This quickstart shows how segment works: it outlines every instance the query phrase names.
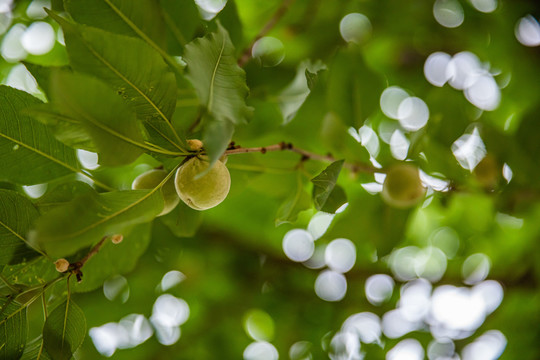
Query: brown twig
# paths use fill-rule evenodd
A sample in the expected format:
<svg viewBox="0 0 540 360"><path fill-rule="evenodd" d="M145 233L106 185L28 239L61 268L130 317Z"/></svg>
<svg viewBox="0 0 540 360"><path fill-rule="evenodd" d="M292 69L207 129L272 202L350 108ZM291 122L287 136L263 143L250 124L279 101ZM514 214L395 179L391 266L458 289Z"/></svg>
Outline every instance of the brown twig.
<svg viewBox="0 0 540 360"><path fill-rule="evenodd" d="M81 270L85 263L98 253L101 248L106 240L110 237L107 235L102 238L87 254L85 254L87 255L77 262L70 264L69 269L71 273L76 275L78 283L82 280L82 272Z"/></svg>
<svg viewBox="0 0 540 360"><path fill-rule="evenodd" d="M333 162L339 160L331 155L322 155L304 150L297 147L290 143L280 142L282 143L261 147L243 148L238 146L229 149L225 151L224 155L228 155L259 152L263 154L268 152L283 151L290 151L302 155L303 159L310 159L325 162ZM356 163L346 163L342 166L356 173L359 172L373 173L378 172L384 172L384 169L378 169L368 164Z"/></svg>
<svg viewBox="0 0 540 360"><path fill-rule="evenodd" d="M238 62L238 66L242 67L248 62L251 56L253 46L255 42L266 35L281 19L285 14L291 5L295 0L284 0L280 7L276 11L273 15L261 30L252 41L248 47L244 50Z"/></svg>

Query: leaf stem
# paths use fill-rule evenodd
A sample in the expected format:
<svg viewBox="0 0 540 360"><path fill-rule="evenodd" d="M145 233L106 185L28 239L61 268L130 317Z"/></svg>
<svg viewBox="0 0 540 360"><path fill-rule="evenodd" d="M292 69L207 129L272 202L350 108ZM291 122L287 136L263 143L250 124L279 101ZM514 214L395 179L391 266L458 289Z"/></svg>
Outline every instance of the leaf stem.
<svg viewBox="0 0 540 360"><path fill-rule="evenodd" d="M48 316L47 303L46 304L45 292L43 292L42 295L42 302L43 310L44 320L46 320Z"/></svg>
<svg viewBox="0 0 540 360"><path fill-rule="evenodd" d="M284 0L280 6L256 36L249 45L243 52L238 63L239 66L242 67L248 62L251 56L252 49L256 41L263 37L277 24L286 13L294 1L295 0Z"/></svg>
<svg viewBox="0 0 540 360"><path fill-rule="evenodd" d="M309 159L324 162L333 162L338 160L330 154L326 155L322 155L304 150L304 149L299 148L290 143L280 142L282 143L261 147L243 148L238 146L234 146L225 151L223 155L229 155L258 152L263 154L267 152L284 151L290 151L302 155L303 159L307 160ZM355 163L345 162L343 166L355 173L362 172L367 173L384 172L384 169L378 169L369 164L361 163Z"/></svg>

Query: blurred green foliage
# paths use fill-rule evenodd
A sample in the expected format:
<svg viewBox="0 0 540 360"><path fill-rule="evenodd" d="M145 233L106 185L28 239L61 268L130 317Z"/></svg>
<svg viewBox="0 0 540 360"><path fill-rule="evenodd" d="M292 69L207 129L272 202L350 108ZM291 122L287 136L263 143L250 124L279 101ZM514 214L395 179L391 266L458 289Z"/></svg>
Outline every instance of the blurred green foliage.
<svg viewBox="0 0 540 360"><path fill-rule="evenodd" d="M51 11L34 15L27 9L37 1L19 0L10 5L11 21L2 36L1 83L29 92L32 96L5 86L0 87L0 243L1 251L0 359L19 359L25 343L25 358L39 358L68 359L75 350L75 359L102 359L88 331L137 313L151 319L154 301L165 292L187 301L190 317L182 326L180 339L166 347L156 335L139 345L114 351L113 359L238 359L253 340L268 340L286 360L292 345L302 340L311 344L298 359L344 359L332 341L346 319L356 313L371 312L380 317L399 306L401 286L413 280L400 278L391 260L400 248L439 249L446 254L444 275L432 285L466 286L463 265L472 254L484 253L489 260L489 278L501 283L505 295L500 307L468 335L454 340L457 354L488 330L499 330L508 342L500 359L538 359L540 335L540 181L540 108L540 48L523 46L515 37L516 23L527 14L540 18L540 7L536 1L498 0L495 11L483 14L474 7L475 1L457 0L465 21L454 29L442 26L434 16L434 1L346 0L231 0L208 22L192 0L63 0L44 5ZM213 162L229 149L227 164L233 180L228 198L219 206L199 213L182 204L165 217L156 217L162 206L158 190L130 191L134 177L157 166L173 172L190 153L185 140L202 138ZM329 228L315 244L319 250L335 238L349 238L356 247L356 264L346 275L348 292L340 302L323 301L313 290L319 271L287 259L282 248L283 237L290 229L306 229L317 209L334 213L346 201L349 206L335 215ZM427 57L436 52L455 54L465 51L473 53L500 90L500 101L492 111L483 111L450 85L432 86L423 73ZM408 140L406 159L448 186L428 189L425 201L409 209L394 209L364 185L377 183L387 167L399 161L389 142L395 128ZM407 131L381 109L381 92L394 85L423 100L429 109L429 121L417 131ZM45 55L25 54L9 59L5 45L15 24L28 26L37 21L49 23L58 39ZM383 359L402 338L415 338L427 349L434 336L427 321L418 329L398 338L382 335L378 344L361 344L366 359ZM474 171L463 168L454 155L456 139L478 132L490 162L480 163ZM251 46L262 35L281 40L285 56L277 66L263 67L264 62L251 58ZM366 297L365 282L373 274L390 274L397 284L389 301L375 306ZM345 41L339 23L349 13L362 13L371 25L356 43ZM79 148L98 152L101 167L90 170L74 158ZM123 233L123 243L114 246L109 240L80 268L75 267L103 237ZM55 273L53 262L62 255L72 263L71 275ZM230 140L244 148L270 146L284 151L234 153ZM120 278L125 280L118 296L107 295L102 283ZM185 277L171 288L163 287L163 276L174 269ZM373 151L362 132L369 128L377 139L377 151ZM45 192L34 196L27 186L46 183ZM412 261L404 265L423 277ZM1 329L19 329L7 338ZM43 252L41 257L22 244ZM69 337L57 339L68 328Z"/></svg>

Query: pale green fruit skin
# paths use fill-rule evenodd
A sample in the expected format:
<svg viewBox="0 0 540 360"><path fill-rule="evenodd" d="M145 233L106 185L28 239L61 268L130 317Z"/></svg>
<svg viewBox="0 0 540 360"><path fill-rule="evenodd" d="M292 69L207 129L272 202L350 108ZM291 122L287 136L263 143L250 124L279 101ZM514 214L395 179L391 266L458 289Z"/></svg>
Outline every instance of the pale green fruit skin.
<svg viewBox="0 0 540 360"><path fill-rule="evenodd" d="M417 204L424 198L425 190L420 179L418 170L415 166L408 164L398 164L389 168L383 185L383 189L381 194L385 202L394 207L403 209L411 207Z"/></svg>
<svg viewBox="0 0 540 360"><path fill-rule="evenodd" d="M205 175L200 178L195 178L209 167L209 162L195 157L189 160L178 169L176 174L175 181L176 190L179 197L183 201L190 207L196 210L207 210L220 204L227 196L229 192L231 183L230 173L227 168L221 161L217 161L209 171Z"/></svg>
<svg viewBox="0 0 540 360"><path fill-rule="evenodd" d="M150 170L140 175L132 182L132 190L152 189L159 185L164 178L168 175L168 171L155 169L154 170ZM161 189L164 201L164 207L162 211L158 216L166 215L172 211L178 204L180 200L176 192L174 184L174 179L171 177L163 186Z"/></svg>

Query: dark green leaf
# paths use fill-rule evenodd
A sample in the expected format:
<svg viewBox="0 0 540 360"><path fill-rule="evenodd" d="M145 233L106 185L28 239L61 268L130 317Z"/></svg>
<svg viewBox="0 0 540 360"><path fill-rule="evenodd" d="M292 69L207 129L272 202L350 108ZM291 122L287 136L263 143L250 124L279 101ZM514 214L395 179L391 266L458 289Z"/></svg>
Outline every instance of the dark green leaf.
<svg viewBox="0 0 540 360"><path fill-rule="evenodd" d="M313 183L313 189L312 196L315 207L318 210L322 210L328 200L331 196L334 189L340 172L344 162L344 160L340 160L334 162L330 165L317 176L310 181ZM338 190L334 195L338 199L342 199L342 195Z"/></svg>
<svg viewBox="0 0 540 360"><path fill-rule="evenodd" d="M320 210L329 213L334 213L343 205L347 202L347 198L346 194L344 190L341 186L336 184L323 206Z"/></svg>
<svg viewBox="0 0 540 360"><path fill-rule="evenodd" d="M63 27L67 50L70 57L72 67L76 70L95 76L107 83L129 104L148 129L152 142L179 150L181 141L172 126L171 121L176 103L176 78L157 51L143 41L137 38L114 34L98 29L70 23L56 16L55 18Z"/></svg>
<svg viewBox="0 0 540 360"><path fill-rule="evenodd" d="M129 108L108 86L94 78L85 75L65 72L56 72L52 78L51 99L54 107L63 115L73 121L69 126L65 122L62 129L67 128L86 132L92 140L99 154L100 163L104 165L119 165L133 162L147 147L144 143L143 133L134 113Z"/></svg>
<svg viewBox="0 0 540 360"><path fill-rule="evenodd" d="M19 359L22 355L26 343L27 329L26 307L13 300L5 298L0 298L0 359L5 360L10 360Z"/></svg>
<svg viewBox="0 0 540 360"><path fill-rule="evenodd" d="M349 134L349 127L345 125L341 118L335 112L330 112L325 115L320 130L320 136L324 145L334 156L346 158L349 161L353 161L368 162L370 157L368 151L355 139Z"/></svg>
<svg viewBox="0 0 540 360"><path fill-rule="evenodd" d="M179 52L183 52L183 48L193 37L197 28L201 23L198 11L194 1L160 0L163 17L171 36L174 40L169 42L174 42L181 47Z"/></svg>
<svg viewBox="0 0 540 360"><path fill-rule="evenodd" d="M7 190L0 190L0 265L19 263L38 255L35 250L31 249L28 245L26 238L27 233L35 220L39 216L38 212L29 200L15 192Z"/></svg>
<svg viewBox="0 0 540 360"><path fill-rule="evenodd" d="M25 61L23 64L36 80L39 86L48 98L49 97L50 81L51 73L60 67L47 67L31 63ZM65 67L62 69L66 70L69 68Z"/></svg>
<svg viewBox="0 0 540 360"><path fill-rule="evenodd" d="M93 141L89 134L83 127L79 126L80 121L63 114L61 114L57 109L56 111L51 103L40 104L24 112L34 117L34 118L45 125L54 133L54 137L63 143L71 147L78 149L83 149L89 151L96 152L97 150Z"/></svg>
<svg viewBox="0 0 540 360"><path fill-rule="evenodd" d="M140 0L136 1L126 0L97 0L89 2L85 0L64 0L65 8L75 21L79 23L96 27L112 32L135 37L139 37L143 39L154 47L162 47L164 44L164 24L161 14L158 1L148 0Z"/></svg>
<svg viewBox="0 0 540 360"><path fill-rule="evenodd" d="M275 225L278 226L285 223L292 223L297 220L298 215L301 211L309 209L311 206L311 199L309 195L304 188L304 184L302 180L302 175L299 171L297 174L297 186L294 193L285 200L279 208L276 217L275 221Z"/></svg>
<svg viewBox="0 0 540 360"><path fill-rule="evenodd" d="M230 36L230 38L237 50L242 49L244 40L242 23L239 17L238 12L238 8L235 0L228 0L226 5L224 9L218 14L218 19L225 29L226 28Z"/></svg>
<svg viewBox="0 0 540 360"><path fill-rule="evenodd" d="M313 63L310 61L306 61L301 63L298 67L296 75L294 79L279 95L280 108L283 116L283 123L286 124L292 120L310 93L317 74L321 71L326 69L326 66L320 61Z"/></svg>
<svg viewBox="0 0 540 360"><path fill-rule="evenodd" d="M34 204L42 214L57 207L65 204L72 200L76 197L85 194L90 193L94 191L92 187L86 183L78 181L58 185L49 190L34 203Z"/></svg>
<svg viewBox="0 0 540 360"><path fill-rule="evenodd" d="M43 339L42 335L41 335L27 343L22 356L21 360L49 360L51 359L44 349L43 344Z"/></svg>
<svg viewBox="0 0 540 360"><path fill-rule="evenodd" d="M52 359L59 360L69 360L82 343L84 339L86 331L86 319L83 311L69 297L65 302L58 306L50 313L45 322L43 329L43 343L45 349Z"/></svg>
<svg viewBox="0 0 540 360"><path fill-rule="evenodd" d="M333 60L329 74L327 93L327 100L329 110L337 113L348 126L360 127L364 122L379 106L379 98L384 86L381 76L376 73L366 65L364 58L358 47L351 47L340 51Z"/></svg>
<svg viewBox="0 0 540 360"><path fill-rule="evenodd" d="M71 173L80 171L74 150L57 141L47 128L40 123L21 112L42 102L27 93L4 86L0 86L0 102L2 106L0 112L0 161L2 168L0 179L27 185L42 183Z"/></svg>
<svg viewBox="0 0 540 360"><path fill-rule="evenodd" d="M75 277L71 277L71 287L74 292L86 292L91 291L102 286L104 281L111 276L118 274L124 274L133 270L139 258L146 250L150 241L151 223L137 225L129 229L123 233L123 241L118 244L114 244L110 241L106 241L98 253L94 256L84 265L82 281L78 283Z"/></svg>
<svg viewBox="0 0 540 360"><path fill-rule="evenodd" d="M49 211L36 222L35 230L31 232L31 241L38 244L52 256L59 257L69 255L82 248L98 242L103 236L122 233L132 225L151 221L163 208L163 200L159 187L152 190L118 191L101 194L91 193L83 195L66 204Z"/></svg>
<svg viewBox="0 0 540 360"><path fill-rule="evenodd" d="M175 236L180 237L191 237L195 235L202 222L202 217L203 215L201 211L193 210L182 201L180 201L179 205L172 211L168 214L160 217L161 221L168 227Z"/></svg>

